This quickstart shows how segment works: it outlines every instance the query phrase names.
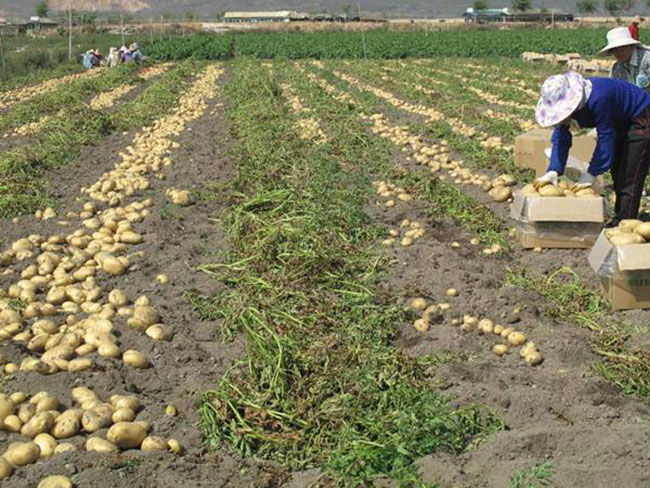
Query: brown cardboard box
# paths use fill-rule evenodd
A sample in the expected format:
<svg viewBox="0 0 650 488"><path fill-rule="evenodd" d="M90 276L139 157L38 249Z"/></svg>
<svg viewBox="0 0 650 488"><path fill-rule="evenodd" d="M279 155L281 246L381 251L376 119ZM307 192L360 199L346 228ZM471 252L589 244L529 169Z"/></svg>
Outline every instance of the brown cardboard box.
<svg viewBox="0 0 650 488"><path fill-rule="evenodd" d="M514 162L516 166L524 168L529 168L533 169L538 177L545 173L549 163L545 150L552 147L551 138L553 131L552 129L544 129L538 128L521 135L515 139L514 152ZM571 149L569 154L571 158L567 165L567 169L573 168L578 171L584 171L588 163L591 159L596 143L596 137L587 135L574 135Z"/></svg>
<svg viewBox="0 0 650 488"><path fill-rule="evenodd" d="M588 256L589 262L593 270L598 274L601 284L602 292L611 302L613 310L634 309L645 309L650 308L650 244L633 244L622 246L612 246L603 230Z"/></svg>
<svg viewBox="0 0 650 488"><path fill-rule="evenodd" d="M580 198L525 196L516 191L511 208L511 218L517 221L517 230L521 245L525 248L541 247L546 248L590 248L598 237L605 218L605 203L603 197L591 198Z"/></svg>

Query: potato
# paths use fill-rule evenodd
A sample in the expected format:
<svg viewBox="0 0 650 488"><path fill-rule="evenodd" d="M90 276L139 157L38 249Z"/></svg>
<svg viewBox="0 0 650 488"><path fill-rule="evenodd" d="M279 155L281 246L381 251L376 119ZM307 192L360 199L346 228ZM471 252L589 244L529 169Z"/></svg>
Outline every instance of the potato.
<svg viewBox="0 0 650 488"><path fill-rule="evenodd" d="M71 394L73 399L79 403L83 403L90 399L97 399L96 395L93 391L88 388L84 386L80 386L72 389Z"/></svg>
<svg viewBox="0 0 650 488"><path fill-rule="evenodd" d="M45 433L41 433L34 438L34 442L39 446L40 450L40 458L46 458L50 457L54 454L57 442L52 435Z"/></svg>
<svg viewBox="0 0 650 488"><path fill-rule="evenodd" d="M130 366L140 369L149 367L149 361L146 356L138 351L134 350L128 350L123 353L122 359L124 363Z"/></svg>
<svg viewBox="0 0 650 488"><path fill-rule="evenodd" d="M110 426L113 422L111 418L113 414L112 408L108 405L103 406L99 405L92 409L84 413L81 419L81 423L85 431L92 433L103 428Z"/></svg>
<svg viewBox="0 0 650 488"><path fill-rule="evenodd" d="M98 344L97 351L100 356L104 357L115 358L119 358L121 355L121 351L119 347L112 342L105 341L107 342L101 342Z"/></svg>
<svg viewBox="0 0 650 488"><path fill-rule="evenodd" d="M576 197L581 198L590 198L597 197L598 195L593 188L584 188L586 189L579 190L574 192Z"/></svg>
<svg viewBox="0 0 650 488"><path fill-rule="evenodd" d="M122 290L118 289L113 289L108 296L109 303L117 307L122 307L128 304L129 301L127 296Z"/></svg>
<svg viewBox="0 0 650 488"><path fill-rule="evenodd" d="M23 425L23 423L19 417L15 415L10 415L4 418L3 425L3 429L7 431L16 433L20 431Z"/></svg>
<svg viewBox="0 0 650 488"><path fill-rule="evenodd" d="M41 433L50 431L54 425L55 420L53 415L48 411L43 411L36 414L26 423L21 427L21 434L33 438Z"/></svg>
<svg viewBox="0 0 650 488"><path fill-rule="evenodd" d="M427 305L427 303L426 299L422 298L418 297L420 298L414 298L411 302L411 307L416 310L418 311L422 311L426 309Z"/></svg>
<svg viewBox="0 0 650 488"><path fill-rule="evenodd" d="M0 423L5 418L13 413L15 405L11 399L5 395L1 395L0 398Z"/></svg>
<svg viewBox="0 0 650 488"><path fill-rule="evenodd" d="M425 332L429 330L430 325L428 320L420 318L422 319L419 319L415 320L414 325L413 323L415 329L420 332Z"/></svg>
<svg viewBox="0 0 650 488"><path fill-rule="evenodd" d="M126 407L123 407L118 409L113 413L111 418L113 423L126 422L131 422L135 419L136 415L134 411L130 408Z"/></svg>
<svg viewBox="0 0 650 488"><path fill-rule="evenodd" d="M530 365L535 366L541 364L543 361L543 357L539 351L534 351L524 357L525 362Z"/></svg>
<svg viewBox="0 0 650 488"><path fill-rule="evenodd" d="M127 449L139 447L147 434L147 429L138 423L134 422L118 422L111 427L108 431L106 437L108 441L113 443L121 448Z"/></svg>
<svg viewBox="0 0 650 488"><path fill-rule="evenodd" d="M645 239L640 235L634 232L628 232L624 233L612 235L609 238L610 243L614 246L620 246L632 244L641 244L645 242Z"/></svg>
<svg viewBox="0 0 650 488"><path fill-rule="evenodd" d="M509 327L503 329L500 334L504 339L507 339L512 332L514 332L514 328Z"/></svg>
<svg viewBox="0 0 650 488"><path fill-rule="evenodd" d="M10 477L13 472L13 467L4 457L0 457L0 480L3 480L9 477Z"/></svg>
<svg viewBox="0 0 650 488"><path fill-rule="evenodd" d="M55 449L54 454L62 454L68 452L75 452L79 449L73 444L68 442L64 442L57 445Z"/></svg>
<svg viewBox="0 0 650 488"><path fill-rule="evenodd" d="M498 344L493 347L493 353L497 355L498 356L502 356L506 354L507 354L509 349L507 345L502 344Z"/></svg>
<svg viewBox="0 0 650 488"><path fill-rule="evenodd" d="M650 222L643 222L638 225L634 228L634 232L635 232L640 235L645 239L650 239Z"/></svg>
<svg viewBox="0 0 650 488"><path fill-rule="evenodd" d="M507 338L510 345L510 346L517 347L525 343L526 341L526 337L524 333L517 331L513 331L515 332L510 333Z"/></svg>
<svg viewBox="0 0 650 488"><path fill-rule="evenodd" d="M153 451L166 451L168 447L167 442L160 437L152 436L147 436L142 442L141 447L140 445L141 450L146 452Z"/></svg>
<svg viewBox="0 0 650 488"><path fill-rule="evenodd" d="M154 324L146 329L145 334L151 338L158 341L170 341L173 337L174 334L172 329L168 327L163 324Z"/></svg>
<svg viewBox="0 0 650 488"><path fill-rule="evenodd" d="M36 413L36 406L30 403L24 403L19 407L18 412L18 416L21 422L25 423L29 421Z"/></svg>
<svg viewBox="0 0 650 488"><path fill-rule="evenodd" d="M532 353L537 351L537 348L534 342L530 341L529 342L525 344L525 346L521 349L520 353L521 357L524 357Z"/></svg>
<svg viewBox="0 0 650 488"><path fill-rule="evenodd" d="M94 366L94 360L87 358L76 358L78 359L71 360L68 365L68 372L77 372L84 371L90 369Z"/></svg>
<svg viewBox="0 0 650 488"><path fill-rule="evenodd" d="M492 197L495 202L504 202L508 200L508 199L512 197L512 192L510 187L504 186L498 186L489 191L489 195Z"/></svg>
<svg viewBox="0 0 650 488"><path fill-rule="evenodd" d="M138 233L133 231L126 231L120 234L119 233L119 238L120 242L133 245L141 243L143 240L142 236Z"/></svg>
<svg viewBox="0 0 650 488"><path fill-rule="evenodd" d="M55 421L52 431L52 435L57 439L66 439L75 436L79 432L80 426L80 411L76 410L68 410L61 414Z"/></svg>
<svg viewBox="0 0 650 488"><path fill-rule="evenodd" d="M10 399L14 404L15 405L19 405L23 403L28 399L27 394L21 391L20 391L12 393L9 397Z"/></svg>
<svg viewBox="0 0 650 488"><path fill-rule="evenodd" d="M53 476L49 476L40 481L37 488L72 488L73 484L68 477L60 475L55 475Z"/></svg>
<svg viewBox="0 0 650 488"><path fill-rule="evenodd" d="M457 289L453 288L449 288L446 292L446 295L451 297L455 297L459 295L459 293Z"/></svg>
<svg viewBox="0 0 650 488"><path fill-rule="evenodd" d="M168 284L170 280L167 274L160 274L156 276L157 281L161 284L164 285Z"/></svg>
<svg viewBox="0 0 650 488"><path fill-rule="evenodd" d="M557 197L564 196L563 191L559 188L555 186L549 184L538 188L538 192L541 196L548 197Z"/></svg>
<svg viewBox="0 0 650 488"><path fill-rule="evenodd" d="M505 330L505 327L503 325L497 324L494 327L493 332L494 334L499 335Z"/></svg>
<svg viewBox="0 0 650 488"><path fill-rule="evenodd" d="M38 460L40 453L40 448L35 442L25 442L23 443L18 443L14 446L9 448L2 456L7 462L14 466L23 466L34 463Z"/></svg>
<svg viewBox="0 0 650 488"><path fill-rule="evenodd" d="M175 406L171 405L167 405L165 409L165 414L168 416L172 416L170 417L176 416L177 412L177 410Z"/></svg>
<svg viewBox="0 0 650 488"><path fill-rule="evenodd" d="M104 271L108 274L114 276L118 276L124 273L126 269L126 265L122 263L119 259L112 256L106 256L101 262L101 266Z"/></svg>
<svg viewBox="0 0 650 488"><path fill-rule="evenodd" d="M492 320L488 319L482 319L478 324L479 331L483 332L481 333L488 334L493 333L494 328L494 324Z"/></svg>
<svg viewBox="0 0 650 488"><path fill-rule="evenodd" d="M137 397L133 396L119 395L112 395L109 400L114 409L117 410L123 408L129 408L135 412L139 411L140 403Z"/></svg>
<svg viewBox="0 0 650 488"><path fill-rule="evenodd" d="M118 450L117 446L107 440L97 437L90 437L87 441L85 446L87 451L94 451L103 453L114 452Z"/></svg>
<svg viewBox="0 0 650 488"><path fill-rule="evenodd" d="M167 444L169 451L175 454L180 454L182 451L182 447L179 441L175 439L172 438L167 441Z"/></svg>

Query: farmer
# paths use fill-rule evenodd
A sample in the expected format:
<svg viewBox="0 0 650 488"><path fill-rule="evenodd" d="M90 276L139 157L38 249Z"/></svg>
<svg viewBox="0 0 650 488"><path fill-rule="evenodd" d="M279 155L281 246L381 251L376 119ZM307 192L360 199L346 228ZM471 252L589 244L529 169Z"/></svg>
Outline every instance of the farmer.
<svg viewBox="0 0 650 488"><path fill-rule="evenodd" d="M143 55L141 51L138 43L133 43L130 47L129 49L132 54L133 60L137 63L139 64L142 60L143 59Z"/></svg>
<svg viewBox="0 0 650 488"><path fill-rule="evenodd" d="M117 50L118 49L114 47L110 47L109 54L107 58L107 65L109 68L114 67L118 65L120 60L120 56Z"/></svg>
<svg viewBox="0 0 650 488"><path fill-rule="evenodd" d="M83 54L82 63L84 69L88 70L100 66L101 62L101 56L98 50L92 50L92 49Z"/></svg>
<svg viewBox="0 0 650 488"><path fill-rule="evenodd" d="M637 15L628 27L628 29L632 38L638 41L639 39L639 23L643 22L645 19L640 16Z"/></svg>
<svg viewBox="0 0 650 488"><path fill-rule="evenodd" d="M633 39L628 29L624 27L619 27L609 31L607 35L607 46L600 51L600 54L607 55L612 55L617 61L613 66L610 72L610 77L625 80L638 86L645 89L650 88L650 51L637 40Z"/></svg>
<svg viewBox="0 0 650 488"><path fill-rule="evenodd" d="M130 49L124 48L121 55L121 63L123 63L127 64L135 62L133 55L133 53Z"/></svg>
<svg viewBox="0 0 650 488"><path fill-rule="evenodd" d="M572 141L572 136L569 127L571 121L576 121L580 127L597 128L598 140L588 168L579 178L573 190L592 187L596 181L596 177L610 170L616 195L615 216L606 226L616 226L623 219L637 218L645 180L650 164L650 94L634 85L620 80L597 77L586 79L574 71L549 77L543 84L536 110L536 120L541 127L553 127L551 160L546 174L536 180L536 185L557 184L558 176L563 175Z"/></svg>

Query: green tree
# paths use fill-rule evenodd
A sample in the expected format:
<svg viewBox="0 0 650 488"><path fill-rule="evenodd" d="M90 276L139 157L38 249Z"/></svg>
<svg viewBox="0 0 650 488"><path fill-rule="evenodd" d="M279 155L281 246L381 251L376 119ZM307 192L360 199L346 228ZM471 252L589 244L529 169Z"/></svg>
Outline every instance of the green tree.
<svg viewBox="0 0 650 488"><path fill-rule="evenodd" d="M351 9L351 5L349 1L347 0L345 0L341 2L341 10L343 14L347 17L351 16L350 15Z"/></svg>
<svg viewBox="0 0 650 488"><path fill-rule="evenodd" d="M488 8L488 4L486 0L475 0L473 4L473 8L476 10L484 10Z"/></svg>
<svg viewBox="0 0 650 488"><path fill-rule="evenodd" d="M36 5L35 12L38 17L43 17L43 18L47 17L49 10L49 6L47 1L45 0L42 1Z"/></svg>
<svg viewBox="0 0 650 488"><path fill-rule="evenodd" d="M183 15L183 20L187 22L192 22L196 20L197 20L197 15L192 11L186 11Z"/></svg>
<svg viewBox="0 0 650 488"><path fill-rule="evenodd" d="M512 0L511 4L514 11L516 11L523 12L530 9L532 5L532 1L530 0Z"/></svg>
<svg viewBox="0 0 650 488"><path fill-rule="evenodd" d="M576 5L579 12L583 14L590 14L594 13L597 9L597 5L595 0L579 0Z"/></svg>

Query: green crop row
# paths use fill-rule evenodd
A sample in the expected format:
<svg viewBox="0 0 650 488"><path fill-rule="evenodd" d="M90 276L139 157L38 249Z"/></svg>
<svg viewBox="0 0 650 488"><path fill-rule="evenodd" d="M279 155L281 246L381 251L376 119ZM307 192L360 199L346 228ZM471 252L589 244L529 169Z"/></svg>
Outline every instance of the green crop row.
<svg viewBox="0 0 650 488"><path fill-rule="evenodd" d="M321 59L344 58L372 58L387 59L411 57L453 56L472 57L519 57L523 52L530 51L546 53L558 53L577 52L587 55L595 55L605 42L606 29L585 28L568 30L495 30L417 31L399 32L382 30L363 32L344 31L324 32L284 32L262 33L257 32L211 35L202 34L160 42L149 47L149 54L160 60L183 59L189 57L200 59L229 59L236 56L248 56L260 58L275 58L280 57L292 59L313 58Z"/></svg>

